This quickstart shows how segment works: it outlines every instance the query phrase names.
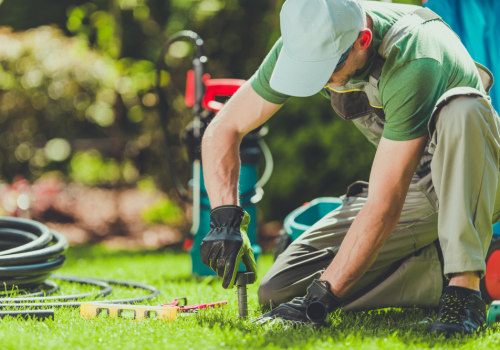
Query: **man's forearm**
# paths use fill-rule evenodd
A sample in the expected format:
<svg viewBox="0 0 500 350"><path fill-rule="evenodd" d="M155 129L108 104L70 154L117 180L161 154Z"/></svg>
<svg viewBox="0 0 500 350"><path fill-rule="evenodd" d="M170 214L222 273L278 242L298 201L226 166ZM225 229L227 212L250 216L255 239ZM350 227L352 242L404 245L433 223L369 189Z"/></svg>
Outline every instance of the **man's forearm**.
<svg viewBox="0 0 500 350"><path fill-rule="evenodd" d="M238 204L238 184L240 164L239 151L240 138L238 134L227 132L223 130L216 133L218 123L217 118L208 126L202 141L202 158L205 184L210 200L212 208L222 205L234 204Z"/></svg>
<svg viewBox="0 0 500 350"><path fill-rule="evenodd" d="M346 235L335 257L320 278L328 281L334 294L338 297L342 297L364 274L369 268L375 260L380 250L392 232L398 220L401 211L397 208L381 208L376 204L372 204L367 202L354 221Z"/></svg>
<svg viewBox="0 0 500 350"><path fill-rule="evenodd" d="M247 81L230 99L209 125L206 130L202 142L202 158L205 183L212 207L229 204L238 204L238 184L240 167L239 146L244 135L264 123L281 106L266 101L255 92Z"/></svg>
<svg viewBox="0 0 500 350"><path fill-rule="evenodd" d="M368 200L349 229L334 259L320 278L330 281L332 290L336 296L341 297L359 280L374 262L386 240L391 235L399 220L412 177L427 142L427 135L419 138L406 141L394 141L382 137L377 150L370 175Z"/></svg>

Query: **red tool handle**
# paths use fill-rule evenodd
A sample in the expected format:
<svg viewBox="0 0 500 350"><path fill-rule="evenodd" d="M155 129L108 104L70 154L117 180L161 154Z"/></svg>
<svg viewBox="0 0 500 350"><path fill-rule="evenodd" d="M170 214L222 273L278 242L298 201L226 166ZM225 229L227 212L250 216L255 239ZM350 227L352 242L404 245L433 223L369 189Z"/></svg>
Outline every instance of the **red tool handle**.
<svg viewBox="0 0 500 350"><path fill-rule="evenodd" d="M171 302L160 305L162 306L177 306L181 307L186 305L187 303L187 298L185 297L181 297L183 298L177 298L175 299Z"/></svg>
<svg viewBox="0 0 500 350"><path fill-rule="evenodd" d="M167 307L165 306L172 307L177 307L179 312L186 312L194 310L198 310L202 309L209 308L219 307L227 304L227 301L220 301L211 303L186 305L187 303L187 299L188 298L185 297L181 298L177 298L175 299L171 302L163 304L160 306ZM182 300L183 304L180 304Z"/></svg>
<svg viewBox="0 0 500 350"><path fill-rule="evenodd" d="M180 306L178 311L183 312L185 312L193 310L198 310L202 309L209 308L219 307L227 304L227 301L221 301L217 302L204 304L196 304L190 305Z"/></svg>
<svg viewBox="0 0 500 350"><path fill-rule="evenodd" d="M202 82L205 86L205 93L203 97L202 104L203 108L217 112L221 109L224 104L216 100L217 97L221 97L232 96L241 86L246 81L239 79L210 79L210 74L203 74ZM194 94L195 90L195 79L193 70L189 70L187 74L185 100L186 106L193 107L195 102Z"/></svg>

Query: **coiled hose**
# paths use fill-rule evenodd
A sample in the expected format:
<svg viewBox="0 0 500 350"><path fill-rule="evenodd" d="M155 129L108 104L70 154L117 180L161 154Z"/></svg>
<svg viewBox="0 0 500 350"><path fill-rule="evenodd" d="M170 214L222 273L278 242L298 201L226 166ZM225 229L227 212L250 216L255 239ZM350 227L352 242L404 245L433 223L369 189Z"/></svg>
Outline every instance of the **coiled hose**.
<svg viewBox="0 0 500 350"><path fill-rule="evenodd" d="M111 285L144 290L150 293L142 297L108 300L102 302L130 304L152 299L157 297L160 293L155 287L132 282L63 276L51 276L55 279L81 284L92 285L100 289L96 292L68 295L50 296L59 290L59 286L54 282L47 279L53 271L61 267L65 260L64 253L68 247L68 240L61 234L36 221L18 218L0 217L0 286L4 288L0 293L0 309L6 308L13 309L23 308L66 307L79 307L82 299L98 298L110 295L113 289ZM18 289L23 293L22 297L9 298L11 292ZM8 313L0 313L0 317ZM20 315L19 312L10 314ZM29 309L25 314L30 314ZM31 314L36 315L36 311Z"/></svg>
<svg viewBox="0 0 500 350"><path fill-rule="evenodd" d="M52 272L60 267L65 260L64 252L68 247L68 241L64 236L35 221L17 218L0 218L0 282L7 290L15 286L21 289L29 289L38 288L47 278Z"/></svg>

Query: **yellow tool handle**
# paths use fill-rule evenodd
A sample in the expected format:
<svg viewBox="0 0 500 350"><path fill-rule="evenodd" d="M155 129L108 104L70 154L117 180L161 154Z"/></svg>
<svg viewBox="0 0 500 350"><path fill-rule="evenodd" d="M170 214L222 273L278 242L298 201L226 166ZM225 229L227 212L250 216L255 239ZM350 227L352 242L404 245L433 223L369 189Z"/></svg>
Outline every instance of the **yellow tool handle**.
<svg viewBox="0 0 500 350"><path fill-rule="evenodd" d="M166 321L173 321L177 316L177 307L148 306L138 305L116 304L92 303L82 303L80 307L80 316L87 318L94 318L101 314L105 313L110 317L123 317L133 311L133 319L140 320L144 318L150 318L154 317L158 319L162 319Z"/></svg>

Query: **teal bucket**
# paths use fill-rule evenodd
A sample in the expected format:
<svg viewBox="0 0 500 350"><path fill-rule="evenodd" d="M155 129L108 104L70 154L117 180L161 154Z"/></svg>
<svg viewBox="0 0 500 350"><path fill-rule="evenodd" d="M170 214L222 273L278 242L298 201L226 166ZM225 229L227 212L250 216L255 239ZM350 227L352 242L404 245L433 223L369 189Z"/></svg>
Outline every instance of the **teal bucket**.
<svg viewBox="0 0 500 350"><path fill-rule="evenodd" d="M498 236L500 236L500 221L494 224L493 225L493 235Z"/></svg>
<svg viewBox="0 0 500 350"><path fill-rule="evenodd" d="M327 214L337 208L342 204L342 199L337 197L320 197L304 204L287 215L284 221L284 228L286 233L291 237L292 241L299 237L299 236Z"/></svg>

